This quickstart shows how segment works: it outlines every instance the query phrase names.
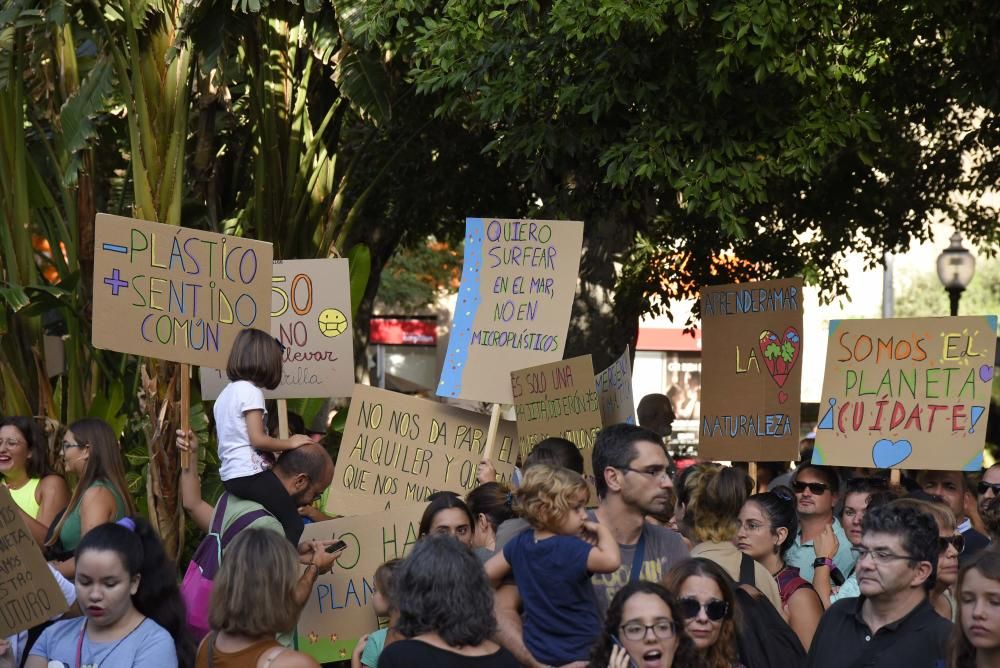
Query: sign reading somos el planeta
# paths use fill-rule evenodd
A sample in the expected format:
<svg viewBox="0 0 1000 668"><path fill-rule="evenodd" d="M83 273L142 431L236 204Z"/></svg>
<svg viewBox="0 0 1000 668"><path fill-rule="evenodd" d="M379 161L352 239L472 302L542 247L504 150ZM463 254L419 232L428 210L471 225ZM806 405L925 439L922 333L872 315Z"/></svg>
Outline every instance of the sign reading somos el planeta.
<svg viewBox="0 0 1000 668"><path fill-rule="evenodd" d="M702 324L702 386L698 456L712 460L751 461L786 461L798 459L800 408L802 333L802 278L792 278L706 287L700 293Z"/></svg>
<svg viewBox="0 0 1000 668"><path fill-rule="evenodd" d="M155 358L224 369L232 342L241 330L248 327L269 331L272 247L269 243L186 228L98 213L96 221L93 322L93 342L96 347Z"/></svg>
<svg viewBox="0 0 1000 668"><path fill-rule="evenodd" d="M307 525L301 540L339 538L348 545L330 573L319 577L300 615L297 627L297 645L299 650L308 653L322 663L349 660L358 639L380 627L372 603L375 585L374 574L379 565L394 558L401 558L410 552L417 539L419 523L426 504L409 503L393 507L392 511L341 518Z"/></svg>
<svg viewBox="0 0 1000 668"><path fill-rule="evenodd" d="M830 321L828 349L813 462L838 466L978 471L982 465L996 349L997 316L968 316L958 317L855 320Z"/></svg>
<svg viewBox="0 0 1000 668"><path fill-rule="evenodd" d="M583 222L467 218L466 225L463 271L445 360L437 393L442 396L500 403L512 403L509 372L562 359L577 282L583 235Z"/></svg>
<svg viewBox="0 0 1000 668"><path fill-rule="evenodd" d="M518 441L522 461L540 441L553 435L572 441L582 452L586 473L592 473L592 452L597 435L602 425L601 413L596 389L591 356L587 355L514 371L510 375L515 410Z"/></svg>
<svg viewBox="0 0 1000 668"><path fill-rule="evenodd" d="M355 386L337 461L331 494L344 498L339 492L343 490L352 495L376 496L393 501L422 501L438 490L449 490L463 494L477 485L476 468L484 455L490 417L439 403L359 384ZM500 482L509 483L513 473L515 434L514 425L501 419L491 455ZM350 515L350 507L338 511Z"/></svg>
<svg viewBox="0 0 1000 668"><path fill-rule="evenodd" d="M265 398L277 399L350 396L354 386L353 333L352 329L348 259L313 259L274 261L270 303L271 333L284 345L282 381L275 390L264 390ZM200 372L202 400L215 399L228 382L224 370L201 367Z"/></svg>
<svg viewBox="0 0 1000 668"><path fill-rule="evenodd" d="M0 639L32 627L64 612L68 606L59 586L52 575L40 549L31 536L7 488L0 485Z"/></svg>

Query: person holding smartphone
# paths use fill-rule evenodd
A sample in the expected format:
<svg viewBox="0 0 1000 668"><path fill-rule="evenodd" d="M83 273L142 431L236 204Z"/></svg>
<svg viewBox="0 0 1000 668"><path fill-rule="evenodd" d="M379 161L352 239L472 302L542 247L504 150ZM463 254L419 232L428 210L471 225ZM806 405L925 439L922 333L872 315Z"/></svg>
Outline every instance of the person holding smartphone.
<svg viewBox="0 0 1000 668"><path fill-rule="evenodd" d="M618 591L610 603L603 632L588 664L588 668L692 668L704 665L696 647L684 627L679 601L663 585L646 581L633 581Z"/></svg>

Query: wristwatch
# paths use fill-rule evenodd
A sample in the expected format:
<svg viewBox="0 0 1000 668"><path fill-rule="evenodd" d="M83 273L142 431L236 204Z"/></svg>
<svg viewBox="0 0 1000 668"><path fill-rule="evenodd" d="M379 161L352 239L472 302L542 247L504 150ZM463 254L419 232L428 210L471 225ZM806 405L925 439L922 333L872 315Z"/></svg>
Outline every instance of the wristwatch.
<svg viewBox="0 0 1000 668"><path fill-rule="evenodd" d="M824 566L830 567L830 576L831 580L835 585L839 586L843 584L845 580L835 563L832 559L824 557L817 557L812 564L814 569Z"/></svg>

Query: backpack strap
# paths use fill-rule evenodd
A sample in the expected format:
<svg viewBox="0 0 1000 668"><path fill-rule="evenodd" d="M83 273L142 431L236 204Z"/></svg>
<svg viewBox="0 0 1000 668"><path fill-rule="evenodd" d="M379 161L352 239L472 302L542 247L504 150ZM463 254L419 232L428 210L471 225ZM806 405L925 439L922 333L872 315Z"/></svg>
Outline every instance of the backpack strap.
<svg viewBox="0 0 1000 668"><path fill-rule="evenodd" d="M218 536L221 531L229 496L228 492L224 492L218 501L214 517L210 528L210 532Z"/></svg>
<svg viewBox="0 0 1000 668"><path fill-rule="evenodd" d="M645 532L645 522L640 532L640 536L637 543L629 578L629 582L637 582L640 578L644 559L646 535Z"/></svg>
<svg viewBox="0 0 1000 668"><path fill-rule="evenodd" d="M263 509L248 512L238 517L226 530L220 539L220 548L224 550L228 543L232 541L238 533L246 528L260 518L272 515L267 510Z"/></svg>
<svg viewBox="0 0 1000 668"><path fill-rule="evenodd" d="M740 584L750 585L756 587L754 560L744 553L741 556L739 583Z"/></svg>

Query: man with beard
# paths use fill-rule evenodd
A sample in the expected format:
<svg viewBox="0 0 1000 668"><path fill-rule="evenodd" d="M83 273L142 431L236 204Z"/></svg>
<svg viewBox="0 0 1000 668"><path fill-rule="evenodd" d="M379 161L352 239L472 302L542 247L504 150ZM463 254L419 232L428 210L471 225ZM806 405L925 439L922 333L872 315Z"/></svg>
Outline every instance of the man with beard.
<svg viewBox="0 0 1000 668"><path fill-rule="evenodd" d="M955 515L958 530L965 539L965 548L959 556L959 566L964 565L979 551L988 546L990 542L989 538L976 530L966 513L966 504L972 504L974 499L972 487L966 474L961 471L945 471L927 470L916 473L917 482L921 489L928 494L940 497Z"/></svg>
<svg viewBox="0 0 1000 668"><path fill-rule="evenodd" d="M597 521L609 527L619 546L622 565L613 573L592 575L601 617L605 616L608 605L615 594L631 580L661 581L671 566L688 557L689 553L678 532L646 522L646 515L663 514L672 500L669 459L661 438L651 430L626 424L608 426L598 434L593 453L593 467L599 504L594 514Z"/></svg>
<svg viewBox="0 0 1000 668"><path fill-rule="evenodd" d="M935 519L916 509L891 503L865 513L861 543L852 549L858 554L856 570L861 597L841 600L833 604L822 618L811 645L807 664L808 668L830 668L846 666L865 666L871 668L935 668L943 665L952 624L934 612L927 594L934 587L939 550L939 532Z"/></svg>

